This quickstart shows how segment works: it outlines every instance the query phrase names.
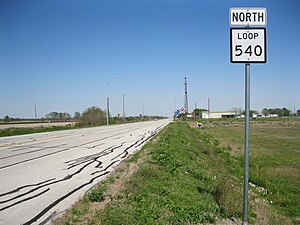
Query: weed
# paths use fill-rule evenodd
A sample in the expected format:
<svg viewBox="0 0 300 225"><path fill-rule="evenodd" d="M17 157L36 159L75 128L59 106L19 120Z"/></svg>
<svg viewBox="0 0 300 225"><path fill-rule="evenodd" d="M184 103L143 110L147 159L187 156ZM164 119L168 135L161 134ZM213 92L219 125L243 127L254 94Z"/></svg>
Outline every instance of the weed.
<svg viewBox="0 0 300 225"><path fill-rule="evenodd" d="M100 185L90 191L90 193L88 193L85 197L87 201L94 202L99 202L103 201L105 197L104 198L104 193L106 189L107 188L103 185Z"/></svg>

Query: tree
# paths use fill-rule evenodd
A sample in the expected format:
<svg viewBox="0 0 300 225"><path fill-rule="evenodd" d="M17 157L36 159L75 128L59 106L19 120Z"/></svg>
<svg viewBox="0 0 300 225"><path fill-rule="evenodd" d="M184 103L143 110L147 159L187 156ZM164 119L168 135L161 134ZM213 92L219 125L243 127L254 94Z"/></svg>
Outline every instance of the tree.
<svg viewBox="0 0 300 225"><path fill-rule="evenodd" d="M63 114L63 118L67 120L71 119L73 117L68 113L64 112Z"/></svg>
<svg viewBox="0 0 300 225"><path fill-rule="evenodd" d="M74 117L76 119L80 118L81 115L80 112L76 111L78 112L75 112Z"/></svg>
<svg viewBox="0 0 300 225"><path fill-rule="evenodd" d="M257 110L249 110L250 116L251 117L253 117L254 114L259 114ZM245 115L245 109L242 113L242 115Z"/></svg>
<svg viewBox="0 0 300 225"><path fill-rule="evenodd" d="M198 118L201 114L201 110L199 108L195 108L193 111L193 115L197 116Z"/></svg>
<svg viewBox="0 0 300 225"><path fill-rule="evenodd" d="M47 119L56 120L66 120L71 119L71 115L69 113L63 112L51 112L45 116Z"/></svg>
<svg viewBox="0 0 300 225"><path fill-rule="evenodd" d="M236 115L240 116L240 114L241 116L243 112L241 108L239 107L234 107L229 111L232 111L236 113Z"/></svg>
<svg viewBox="0 0 300 225"><path fill-rule="evenodd" d="M4 122L9 122L10 120L10 118L7 114L4 118Z"/></svg>
<svg viewBox="0 0 300 225"><path fill-rule="evenodd" d="M193 115L197 117L202 117L202 113L203 111L207 111L207 109L203 109L195 108L193 111Z"/></svg>
<svg viewBox="0 0 300 225"><path fill-rule="evenodd" d="M283 108L282 111L282 116L289 116L291 112L291 111L286 108Z"/></svg>
<svg viewBox="0 0 300 225"><path fill-rule="evenodd" d="M296 112L299 117L300 115L300 109L298 110L296 111L298 112Z"/></svg>
<svg viewBox="0 0 300 225"><path fill-rule="evenodd" d="M74 113L74 118L77 123L80 123L81 117L80 111L79 113L78 111Z"/></svg>
<svg viewBox="0 0 300 225"><path fill-rule="evenodd" d="M270 108L269 110L268 108L269 114L277 114L280 118L283 114L283 113L282 109L278 108L272 109Z"/></svg>
<svg viewBox="0 0 300 225"><path fill-rule="evenodd" d="M59 113L55 112L51 112L45 116L48 120L49 119L58 120L59 118Z"/></svg>
<svg viewBox="0 0 300 225"><path fill-rule="evenodd" d="M106 119L105 118L105 112L98 107L94 106L91 107L85 110L82 114L80 121L81 124L86 125L101 125L105 124Z"/></svg>
<svg viewBox="0 0 300 225"><path fill-rule="evenodd" d="M269 110L265 108L260 112L265 116L268 116L269 114Z"/></svg>
<svg viewBox="0 0 300 225"><path fill-rule="evenodd" d="M58 113L59 120L63 120L63 113L59 112L61 113Z"/></svg>
<svg viewBox="0 0 300 225"><path fill-rule="evenodd" d="M278 108L275 108L274 110L276 115L277 114L280 118L283 114L283 113L282 109Z"/></svg>

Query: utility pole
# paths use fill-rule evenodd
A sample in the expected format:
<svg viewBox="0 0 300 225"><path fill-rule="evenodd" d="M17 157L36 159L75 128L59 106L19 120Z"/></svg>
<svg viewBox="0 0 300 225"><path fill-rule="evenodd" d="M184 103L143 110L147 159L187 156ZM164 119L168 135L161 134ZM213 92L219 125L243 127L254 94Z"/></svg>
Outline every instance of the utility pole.
<svg viewBox="0 0 300 225"><path fill-rule="evenodd" d="M188 101L187 86L187 78L185 75L184 79L185 91L184 93L185 97L185 103L184 105L185 109L187 115L188 113Z"/></svg>
<svg viewBox="0 0 300 225"><path fill-rule="evenodd" d="M123 120L125 120L125 98L123 93Z"/></svg>
<svg viewBox="0 0 300 225"><path fill-rule="evenodd" d="M107 111L107 127L109 124L109 98L107 95L107 107L106 105Z"/></svg>
<svg viewBox="0 0 300 225"><path fill-rule="evenodd" d="M106 107L107 113L107 119L106 117L107 121L107 127L109 124L109 101L108 90L108 86L113 79L119 78L119 76L114 76L114 77L110 79L112 80L109 80L106 84L106 99L107 103Z"/></svg>
<svg viewBox="0 0 300 225"><path fill-rule="evenodd" d="M208 98L208 119L210 116L210 98Z"/></svg>
<svg viewBox="0 0 300 225"><path fill-rule="evenodd" d="M35 114L35 120L37 120L37 116L36 105L34 106Z"/></svg>

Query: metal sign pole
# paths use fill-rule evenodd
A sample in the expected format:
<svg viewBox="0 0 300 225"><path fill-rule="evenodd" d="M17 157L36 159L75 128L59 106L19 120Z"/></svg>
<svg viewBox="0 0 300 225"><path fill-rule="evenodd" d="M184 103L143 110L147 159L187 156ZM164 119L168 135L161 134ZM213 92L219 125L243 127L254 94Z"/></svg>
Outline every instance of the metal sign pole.
<svg viewBox="0 0 300 225"><path fill-rule="evenodd" d="M243 219L243 224L241 225L248 225L248 193L249 173L249 144L250 124L250 64L248 63L246 64L245 65L245 153L244 174L244 198Z"/></svg>

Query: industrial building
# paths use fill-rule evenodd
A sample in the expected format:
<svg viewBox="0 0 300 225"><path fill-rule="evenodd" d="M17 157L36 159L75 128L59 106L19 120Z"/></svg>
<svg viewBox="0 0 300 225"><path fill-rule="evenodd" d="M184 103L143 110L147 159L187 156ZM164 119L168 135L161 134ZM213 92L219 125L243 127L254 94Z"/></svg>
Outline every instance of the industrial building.
<svg viewBox="0 0 300 225"><path fill-rule="evenodd" d="M236 116L236 112L235 111L231 111L215 112L203 111L202 114L202 118L206 119L215 118L234 118Z"/></svg>

